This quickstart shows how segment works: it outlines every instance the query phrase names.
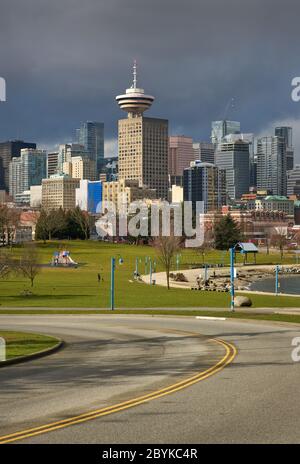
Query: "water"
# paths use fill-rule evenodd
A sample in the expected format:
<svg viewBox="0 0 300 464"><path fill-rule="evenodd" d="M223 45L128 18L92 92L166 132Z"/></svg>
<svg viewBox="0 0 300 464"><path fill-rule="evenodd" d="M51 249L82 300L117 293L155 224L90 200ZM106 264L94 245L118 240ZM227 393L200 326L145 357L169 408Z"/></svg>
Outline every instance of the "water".
<svg viewBox="0 0 300 464"><path fill-rule="evenodd" d="M300 294L300 275L292 276L283 276L279 275L279 284L280 282L279 292L283 293L292 294ZM272 278L264 279L254 282L251 286L251 290L254 290L268 292L275 292L275 276Z"/></svg>

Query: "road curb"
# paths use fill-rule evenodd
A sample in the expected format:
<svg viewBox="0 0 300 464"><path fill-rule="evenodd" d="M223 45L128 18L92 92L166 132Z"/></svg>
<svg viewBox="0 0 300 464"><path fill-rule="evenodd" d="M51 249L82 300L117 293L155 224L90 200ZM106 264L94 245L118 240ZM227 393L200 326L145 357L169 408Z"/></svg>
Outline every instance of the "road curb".
<svg viewBox="0 0 300 464"><path fill-rule="evenodd" d="M17 357L0 362L0 368L2 368L13 365L25 362L27 362L44 357L48 355L53 354L64 347L65 346L65 342L61 340L59 340L57 344L52 347L29 355Z"/></svg>

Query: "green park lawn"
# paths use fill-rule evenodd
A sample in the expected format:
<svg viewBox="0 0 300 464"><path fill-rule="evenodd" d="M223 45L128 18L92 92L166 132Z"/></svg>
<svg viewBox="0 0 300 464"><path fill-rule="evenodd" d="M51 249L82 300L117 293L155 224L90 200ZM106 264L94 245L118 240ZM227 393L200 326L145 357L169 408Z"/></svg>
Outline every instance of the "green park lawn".
<svg viewBox="0 0 300 464"><path fill-rule="evenodd" d="M110 260L112 256L123 258L124 262L121 266L117 262L115 277L115 305L120 308L191 307L197 308L206 307L229 308L229 295L224 293L198 292L182 289L169 289L159 286L151 286L144 283L132 281L136 257L140 257L139 268L139 273L144 273L145 267L144 260L146 256L155 258L157 252L152 247L89 241L65 241L63 242L38 243L41 262L45 264L50 263L54 251L64 248L70 251L73 259L80 264L77 268L64 268L42 267L40 273L36 278L32 290L28 280L19 276L12 277L0 280L0 307L26 307L109 308L110 270ZM253 307L300 307L300 298L291 297L252 295ZM193 250L182 250L180 260L179 268L183 269L202 263L202 256ZM204 259L206 263L229 263L228 253L216 251L211 251L206 254ZM258 264L277 264L281 262L278 253L268 255L260 253L257 258ZM295 258L291 255L287 255L284 259L283 263L295 263ZM97 273L104 279L98 284ZM32 295L24 296L27 290L32 291ZM163 270L158 262L157 270Z"/></svg>
<svg viewBox="0 0 300 464"><path fill-rule="evenodd" d="M28 333L9 331L0 331L0 337L5 339L6 345L6 359L8 360L17 357L30 355L50 348L58 344L58 340L56 338L38 334L32 333Z"/></svg>

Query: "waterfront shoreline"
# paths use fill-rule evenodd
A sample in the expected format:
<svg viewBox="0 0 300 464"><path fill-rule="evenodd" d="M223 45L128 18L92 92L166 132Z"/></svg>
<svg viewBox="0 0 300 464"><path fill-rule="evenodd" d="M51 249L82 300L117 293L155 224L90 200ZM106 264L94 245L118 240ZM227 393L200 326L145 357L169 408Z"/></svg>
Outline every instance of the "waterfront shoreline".
<svg viewBox="0 0 300 464"><path fill-rule="evenodd" d="M173 271L170 281L170 286L174 288L197 289L202 290L225 291L229 291L230 285L230 267L222 268L209 268L207 272L207 281L205 284L205 269L201 268L184 270ZM275 279L275 265L247 265L245 266L236 266L237 274L235 281L235 288L237 292L268 295L274 295L276 291L263 291L252 287L257 283L268 281ZM280 279L285 278L300 277L300 265L281 265L280 268L285 272L280 275ZM155 284L165 286L167 285L165 272L152 273L152 282L155 281ZM150 283L150 275L141 275L142 281L148 284ZM282 296L300 296L300 290L299 293L289 293L285 292L279 294ZM176 276L183 276L187 280L183 281L175 280Z"/></svg>

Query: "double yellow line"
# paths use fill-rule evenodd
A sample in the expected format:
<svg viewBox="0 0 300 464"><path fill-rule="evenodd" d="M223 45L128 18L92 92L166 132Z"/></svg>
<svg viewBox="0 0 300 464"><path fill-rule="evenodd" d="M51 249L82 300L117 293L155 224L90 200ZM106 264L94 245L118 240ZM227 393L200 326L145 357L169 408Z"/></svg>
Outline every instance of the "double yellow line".
<svg viewBox="0 0 300 464"><path fill-rule="evenodd" d="M105 408L95 410L63 420L55 422L29 429L24 430L4 436L0 436L0 444L5 444L35 436L61 429L73 425L78 424L127 409L179 391L207 378L218 372L232 362L238 352L235 346L220 339L210 339L213 341L223 346L226 352L222 359L210 368L191 377L162 389L158 390L146 395L142 396Z"/></svg>

